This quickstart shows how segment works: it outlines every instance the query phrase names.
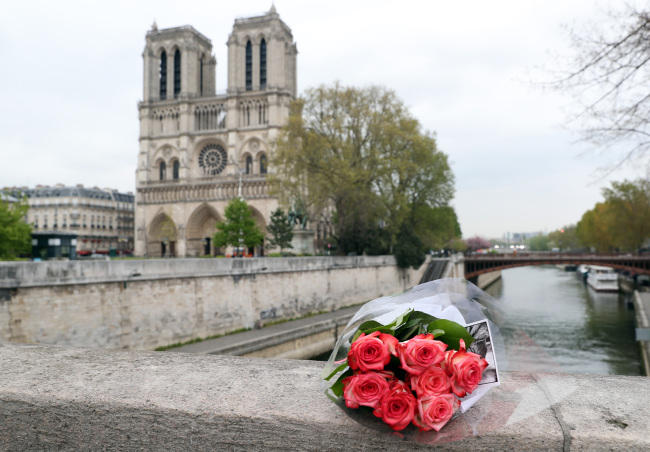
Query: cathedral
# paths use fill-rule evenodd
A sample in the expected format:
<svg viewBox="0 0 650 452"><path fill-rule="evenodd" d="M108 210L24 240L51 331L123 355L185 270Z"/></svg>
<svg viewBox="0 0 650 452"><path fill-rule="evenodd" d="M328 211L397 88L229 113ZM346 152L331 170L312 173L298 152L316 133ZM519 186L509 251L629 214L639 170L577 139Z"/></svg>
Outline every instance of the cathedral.
<svg viewBox="0 0 650 452"><path fill-rule="evenodd" d="M236 19L228 41L228 80L226 93L216 93L216 60L212 53L212 41L190 26L160 29L154 24L147 33L144 53L144 94L139 106L140 131L135 203L135 255L151 257L187 257L223 253L211 243L216 224L224 219L225 207L233 197L242 196L251 208L255 221L264 232L279 201L269 195L266 181L267 165L271 144L288 117L290 103L297 95L296 45L290 30L273 7L265 15ZM262 247L248 252L264 253Z"/></svg>

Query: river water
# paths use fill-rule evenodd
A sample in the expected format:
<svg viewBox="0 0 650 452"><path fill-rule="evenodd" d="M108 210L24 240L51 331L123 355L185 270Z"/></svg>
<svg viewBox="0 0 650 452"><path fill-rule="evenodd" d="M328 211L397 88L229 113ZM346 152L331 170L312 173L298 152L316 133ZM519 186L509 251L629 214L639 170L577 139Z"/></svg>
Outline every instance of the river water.
<svg viewBox="0 0 650 452"><path fill-rule="evenodd" d="M596 292L581 281L574 272L566 272L553 266L511 268L502 272L502 279L486 289L489 294L500 300L507 318L502 328L508 359L499 362L502 369L509 370L575 372L582 373L628 375L642 375L639 347L634 335L635 323L634 310L628 295Z"/></svg>

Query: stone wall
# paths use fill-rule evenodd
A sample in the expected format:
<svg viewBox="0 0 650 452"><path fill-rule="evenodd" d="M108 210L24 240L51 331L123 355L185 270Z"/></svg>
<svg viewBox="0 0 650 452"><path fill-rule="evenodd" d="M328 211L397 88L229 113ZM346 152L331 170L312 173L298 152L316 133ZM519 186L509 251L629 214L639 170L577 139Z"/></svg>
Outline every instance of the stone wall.
<svg viewBox="0 0 650 452"><path fill-rule="evenodd" d="M340 409L322 393L319 384L323 363L318 362L172 353L76 349L38 345L0 344L0 450L66 450L267 451L425 451L519 451L523 450L546 451L637 451L650 449L650 378L641 377L513 372L500 372L502 385L493 389L466 413L448 424L440 433L418 434L415 428L405 433L407 441L387 428L380 430L381 421L372 415L355 421L354 411Z"/></svg>
<svg viewBox="0 0 650 452"><path fill-rule="evenodd" d="M359 303L407 288L418 283L427 263L418 270L399 270L392 256L345 257L134 260L0 263L0 342L40 343L73 346L134 349L147 349L253 327L261 323L300 316L310 313L325 312Z"/></svg>

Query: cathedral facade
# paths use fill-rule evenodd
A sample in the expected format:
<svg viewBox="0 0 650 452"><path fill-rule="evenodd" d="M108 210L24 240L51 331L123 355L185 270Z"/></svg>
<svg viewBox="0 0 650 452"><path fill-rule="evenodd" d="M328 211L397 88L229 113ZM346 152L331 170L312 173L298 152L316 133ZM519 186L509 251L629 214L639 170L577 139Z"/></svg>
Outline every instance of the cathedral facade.
<svg viewBox="0 0 650 452"><path fill-rule="evenodd" d="M216 224L224 219L225 207L233 197L242 196L250 206L257 223L265 233L272 211L278 207L278 200L269 195L266 181L267 165L271 144L288 117L290 103L297 95L296 64L297 49L291 31L273 8L262 16L236 19L228 41L228 81L226 93L216 93L216 60L212 53L211 41L192 27L187 26L158 30L155 24L147 34L144 54L144 94L139 106L140 131L135 203L135 255L156 257L167 256L189 257L224 252L211 244Z"/></svg>

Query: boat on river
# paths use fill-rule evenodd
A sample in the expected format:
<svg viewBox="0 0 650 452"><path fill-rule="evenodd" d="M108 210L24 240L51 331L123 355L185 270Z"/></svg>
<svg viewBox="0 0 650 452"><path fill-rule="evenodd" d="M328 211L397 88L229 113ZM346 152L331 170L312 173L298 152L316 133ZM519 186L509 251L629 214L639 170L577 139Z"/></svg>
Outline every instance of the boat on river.
<svg viewBox="0 0 650 452"><path fill-rule="evenodd" d="M578 266L576 270L576 274L581 278L583 282L586 282L587 277L589 272L589 268L586 264L582 264Z"/></svg>
<svg viewBox="0 0 650 452"><path fill-rule="evenodd" d="M587 284L597 291L619 292L618 275L614 269L609 267L597 266L589 266L589 270L587 278Z"/></svg>

